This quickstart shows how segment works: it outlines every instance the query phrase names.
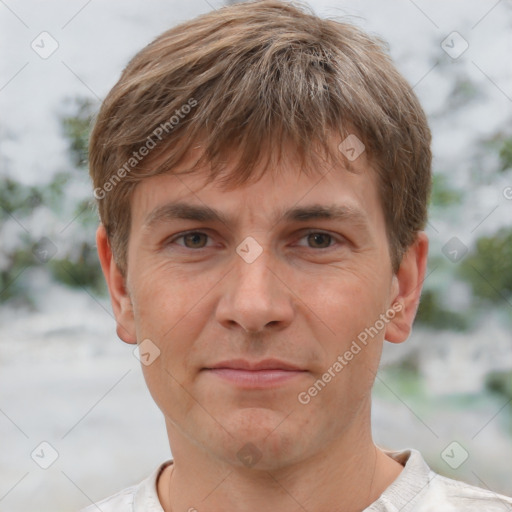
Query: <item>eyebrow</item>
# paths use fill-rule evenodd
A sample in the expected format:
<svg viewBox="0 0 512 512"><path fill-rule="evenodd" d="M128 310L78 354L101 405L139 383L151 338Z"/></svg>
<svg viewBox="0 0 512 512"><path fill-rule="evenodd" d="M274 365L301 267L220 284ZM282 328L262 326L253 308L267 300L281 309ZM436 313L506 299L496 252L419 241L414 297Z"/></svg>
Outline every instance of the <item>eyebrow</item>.
<svg viewBox="0 0 512 512"><path fill-rule="evenodd" d="M369 231L369 225L367 216L363 211L353 206L334 204L329 205L313 204L308 206L296 207L276 213L276 222L305 222L318 219L350 222L360 228ZM145 219L144 226L150 228L162 222L167 222L178 219L205 222L218 222L230 226L235 221L220 211L205 205L194 205L183 202L170 202L154 209Z"/></svg>

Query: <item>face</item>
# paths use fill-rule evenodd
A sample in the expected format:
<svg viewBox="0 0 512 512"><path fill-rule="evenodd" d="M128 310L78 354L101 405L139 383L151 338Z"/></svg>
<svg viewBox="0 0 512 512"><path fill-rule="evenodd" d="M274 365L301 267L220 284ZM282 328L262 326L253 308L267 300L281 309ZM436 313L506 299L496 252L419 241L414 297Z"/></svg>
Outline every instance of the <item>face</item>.
<svg viewBox="0 0 512 512"><path fill-rule="evenodd" d="M216 458L240 466L247 451L260 458L259 466L269 469L297 462L326 450L351 427L369 424L369 398L385 337L397 342L401 318L399 277L392 273L384 216L378 196L376 178L362 154L354 163L355 173L326 167L311 176L299 172L292 159L282 161L275 176L266 173L260 181L227 191L216 182L206 182L206 173L179 176L161 175L142 180L132 196L132 214L125 298L115 308L118 321L123 324L124 341L145 341L148 361L142 367L150 392L166 418L170 437L175 433Z"/></svg>

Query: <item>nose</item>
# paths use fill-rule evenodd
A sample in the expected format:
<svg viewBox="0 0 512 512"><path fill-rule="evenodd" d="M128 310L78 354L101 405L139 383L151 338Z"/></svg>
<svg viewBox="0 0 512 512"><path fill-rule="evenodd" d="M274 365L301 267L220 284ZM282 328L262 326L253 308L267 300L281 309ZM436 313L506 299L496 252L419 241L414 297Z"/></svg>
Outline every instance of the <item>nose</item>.
<svg viewBox="0 0 512 512"><path fill-rule="evenodd" d="M228 274L223 282L222 295L217 307L216 316L217 320L223 327L232 329L238 326L249 332L261 332L267 329L281 330L290 325L294 313L293 300L293 294L278 271L276 263L268 251L264 250L260 256L253 262L249 263L237 255L234 259L235 268Z"/></svg>

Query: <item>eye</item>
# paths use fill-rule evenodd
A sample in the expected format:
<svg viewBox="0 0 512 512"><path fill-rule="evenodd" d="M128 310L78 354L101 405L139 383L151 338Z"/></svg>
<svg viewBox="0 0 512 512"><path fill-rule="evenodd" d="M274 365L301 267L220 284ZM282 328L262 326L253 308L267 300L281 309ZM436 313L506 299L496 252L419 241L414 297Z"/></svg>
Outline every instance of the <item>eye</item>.
<svg viewBox="0 0 512 512"><path fill-rule="evenodd" d="M335 238L331 234L323 232L315 231L310 231L301 237L301 240L306 238L310 248L321 249L326 249L334 245L330 242L336 242Z"/></svg>
<svg viewBox="0 0 512 512"><path fill-rule="evenodd" d="M166 244L176 243L179 239L184 241L176 244L187 249L194 249L199 250L207 247L208 238L210 238L208 234L198 231L191 231L180 234L169 240ZM318 249L327 249L335 245L338 240L332 235L328 233L319 231L311 231L304 234L300 239L301 240L307 239L307 248ZM304 244L298 244L302 246Z"/></svg>
<svg viewBox="0 0 512 512"><path fill-rule="evenodd" d="M184 244L177 244L183 246L189 249L201 249L206 247L206 243L208 238L209 238L207 234L202 232L196 231L192 231L190 232L184 233L168 241L168 243L173 243L178 240L183 239Z"/></svg>

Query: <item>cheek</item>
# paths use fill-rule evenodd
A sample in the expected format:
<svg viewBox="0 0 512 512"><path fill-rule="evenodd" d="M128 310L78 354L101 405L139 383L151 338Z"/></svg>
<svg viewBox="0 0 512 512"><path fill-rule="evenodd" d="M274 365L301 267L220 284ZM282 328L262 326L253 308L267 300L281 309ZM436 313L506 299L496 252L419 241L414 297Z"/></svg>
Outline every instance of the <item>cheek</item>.
<svg viewBox="0 0 512 512"><path fill-rule="evenodd" d="M134 289L134 315L138 340L148 339L158 347L159 357L153 364L143 367L146 379L150 379L157 387L163 381L173 377L181 384L186 385L196 369L191 363L199 361L197 341L201 338L201 334L212 315L211 310L212 306L208 296L208 286L212 286L219 281L206 278L196 279L170 268L152 269L140 274Z"/></svg>
<svg viewBox="0 0 512 512"><path fill-rule="evenodd" d="M375 278L373 274L365 275L360 272L344 269L335 275L323 276L318 275L316 279L301 279L301 287L298 294L309 311L308 315L312 316L310 320L329 333L329 338L349 342L367 327L371 326L384 310L386 301L383 283Z"/></svg>
<svg viewBox="0 0 512 512"><path fill-rule="evenodd" d="M355 272L343 272L338 279L318 280L317 285L309 291L306 297L304 312L309 316L309 324L312 328L314 337L318 340L323 350L323 371L330 369L336 375L329 384L329 390L324 398L338 407L346 408L355 407L368 393L373 383L380 360L385 329L379 319L381 314L385 312L386 304L385 284L383 279L378 280L374 274L361 275ZM341 355L343 369L337 372L333 366Z"/></svg>
<svg viewBox="0 0 512 512"><path fill-rule="evenodd" d="M158 338L164 337L175 329L180 327L180 323L189 321L188 317L192 316L205 290L204 280L202 286L198 279L188 278L176 268L165 265L156 265L146 264L144 270L139 273L133 287L134 316L140 335L146 336L150 333Z"/></svg>
<svg viewBox="0 0 512 512"><path fill-rule="evenodd" d="M137 336L139 340L149 339L157 348L158 356L148 365L142 364L142 369L147 386L156 404L170 421L179 423L197 405L186 390L191 388L198 368L191 363L198 360L196 340L200 338L201 332L208 317L206 311L207 303L199 300L204 294L204 290L182 280L158 277L154 278L149 275L141 281L137 290L134 308Z"/></svg>

